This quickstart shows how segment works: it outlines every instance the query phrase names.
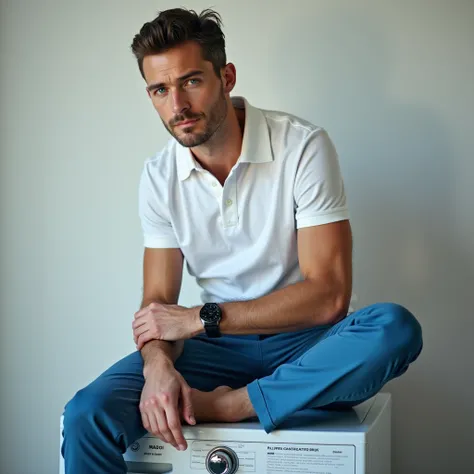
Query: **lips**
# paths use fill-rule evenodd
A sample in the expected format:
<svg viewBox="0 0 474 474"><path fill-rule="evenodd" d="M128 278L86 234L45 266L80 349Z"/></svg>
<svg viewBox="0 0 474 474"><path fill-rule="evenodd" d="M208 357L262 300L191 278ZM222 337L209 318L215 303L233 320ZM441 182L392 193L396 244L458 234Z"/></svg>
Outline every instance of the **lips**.
<svg viewBox="0 0 474 474"><path fill-rule="evenodd" d="M197 122L200 119L191 119L193 120L189 120L176 124L176 126L188 126L193 124Z"/></svg>

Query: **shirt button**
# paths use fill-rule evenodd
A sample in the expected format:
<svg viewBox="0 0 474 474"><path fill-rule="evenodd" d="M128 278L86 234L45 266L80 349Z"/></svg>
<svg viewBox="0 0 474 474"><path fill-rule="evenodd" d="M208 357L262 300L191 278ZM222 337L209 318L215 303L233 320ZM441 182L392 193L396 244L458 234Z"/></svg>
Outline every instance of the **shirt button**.
<svg viewBox="0 0 474 474"><path fill-rule="evenodd" d="M212 187L216 187L217 185L217 183L216 182L212 182Z"/></svg>
<svg viewBox="0 0 474 474"><path fill-rule="evenodd" d="M233 203L231 199L227 199L225 203L227 207L231 206L232 204Z"/></svg>

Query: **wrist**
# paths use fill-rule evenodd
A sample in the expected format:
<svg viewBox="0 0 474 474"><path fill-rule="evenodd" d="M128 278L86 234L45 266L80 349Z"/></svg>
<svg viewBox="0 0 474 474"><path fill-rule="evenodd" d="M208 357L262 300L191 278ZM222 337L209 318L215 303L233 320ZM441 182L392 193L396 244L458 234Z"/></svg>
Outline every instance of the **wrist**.
<svg viewBox="0 0 474 474"><path fill-rule="evenodd" d="M221 306L217 303L212 303L210 302L205 304L201 307L200 312L200 319L203 326L204 331L208 337L212 338L221 337L222 333L220 329L220 323L222 319L222 311Z"/></svg>
<svg viewBox="0 0 474 474"><path fill-rule="evenodd" d="M166 371L174 368L173 362L167 354L163 353L163 354L145 362L143 368L143 375L146 380L150 375L157 373L162 373Z"/></svg>
<svg viewBox="0 0 474 474"><path fill-rule="evenodd" d="M190 308L191 331L191 337L197 336L198 335L204 332L204 330L202 322L200 316L200 311L202 307L203 306L196 306L198 307L194 307Z"/></svg>

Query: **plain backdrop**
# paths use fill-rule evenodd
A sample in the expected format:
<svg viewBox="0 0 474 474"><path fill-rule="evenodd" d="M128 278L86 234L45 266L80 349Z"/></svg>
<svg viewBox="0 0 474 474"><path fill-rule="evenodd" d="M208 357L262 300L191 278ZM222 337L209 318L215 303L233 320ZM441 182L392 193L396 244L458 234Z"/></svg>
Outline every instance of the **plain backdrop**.
<svg viewBox="0 0 474 474"><path fill-rule="evenodd" d="M409 307L423 324L425 345L422 355L404 376L388 384L384 390L393 393L393 473L398 474L437 474L474 472L473 446L474 434L474 324L472 299L474 278L474 116L474 1L401 0L397 1L358 0L190 1L180 5L170 1L46 1L4 0L0 2L0 249L1 373L0 456L2 473L49 474L57 472L59 445L59 421L65 401L115 361L134 350L130 323L141 299L142 236L137 211L138 180L144 160L161 149L169 137L147 97L129 45L136 32L160 10L181 5L200 10L212 6L222 14L229 61L237 66L237 86L233 94L245 96L254 106L291 112L326 128L337 146L346 185L354 234L354 277L360 307L377 301L395 301ZM186 305L199 304L199 290L186 274L179 303Z"/></svg>

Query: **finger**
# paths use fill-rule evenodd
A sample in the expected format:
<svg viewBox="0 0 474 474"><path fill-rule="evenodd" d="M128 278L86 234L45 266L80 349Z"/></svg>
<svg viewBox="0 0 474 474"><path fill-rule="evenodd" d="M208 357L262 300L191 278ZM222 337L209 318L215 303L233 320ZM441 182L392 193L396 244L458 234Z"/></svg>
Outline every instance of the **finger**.
<svg viewBox="0 0 474 474"><path fill-rule="evenodd" d="M165 441L173 446L177 449L178 446L171 431L169 427L167 418L166 413L166 409L161 409L157 415L157 423L160 431Z"/></svg>
<svg viewBox="0 0 474 474"><path fill-rule="evenodd" d="M194 413L191 396L191 388L185 383L182 388L182 413L185 420L189 424L193 425L197 422L194 417Z"/></svg>
<svg viewBox="0 0 474 474"><path fill-rule="evenodd" d="M137 344L137 350L141 350L144 345L148 342L153 339L149 334L150 333L146 332L139 336Z"/></svg>
<svg viewBox="0 0 474 474"><path fill-rule="evenodd" d="M151 432L151 427L148 416L145 410L140 408L141 417L143 426L149 432Z"/></svg>
<svg viewBox="0 0 474 474"><path fill-rule="evenodd" d="M134 332L134 340L137 345L138 345L141 336L143 342L142 343L143 346L147 341L146 339L149 338L148 340L150 340L152 338L150 334L147 335L147 330L145 327L145 330L139 334L138 334Z"/></svg>
<svg viewBox="0 0 474 474"><path fill-rule="evenodd" d="M139 336L140 336L148 331L148 325L145 324L141 326L133 331L135 343L139 342L138 341Z"/></svg>
<svg viewBox="0 0 474 474"><path fill-rule="evenodd" d="M147 431L160 439L161 441L166 442L161 434L156 428L157 424L155 422L154 424L155 428L153 428L151 423L150 422L150 418L151 418L145 409L146 408L140 408L142 423L144 427Z"/></svg>
<svg viewBox="0 0 474 474"><path fill-rule="evenodd" d="M178 407L170 404L166 408L166 415L168 423L169 428L176 442L180 449L184 451L187 447L187 444L182 432L182 428L180 420L179 415Z"/></svg>
<svg viewBox="0 0 474 474"><path fill-rule="evenodd" d="M150 432L158 437L162 437L162 433L160 432L159 425L157 419L156 412L159 411L158 402L155 398L151 398L145 402L145 411L149 421L150 427Z"/></svg>
<svg viewBox="0 0 474 474"><path fill-rule="evenodd" d="M147 314L150 310L149 306L147 306L138 311L134 314L134 319L136 319L142 317Z"/></svg>
<svg viewBox="0 0 474 474"><path fill-rule="evenodd" d="M134 320L132 323L132 327L134 330L143 325L147 323L147 319L143 317L139 317L138 319L134 319Z"/></svg>
<svg viewBox="0 0 474 474"><path fill-rule="evenodd" d="M153 426L155 426L155 428L152 427L152 425L149 420L154 419L153 414L154 413L148 413L144 411L140 414L142 414L142 421L144 426L147 431L155 436L165 443L166 443L166 441L158 430L156 420L154 420Z"/></svg>

